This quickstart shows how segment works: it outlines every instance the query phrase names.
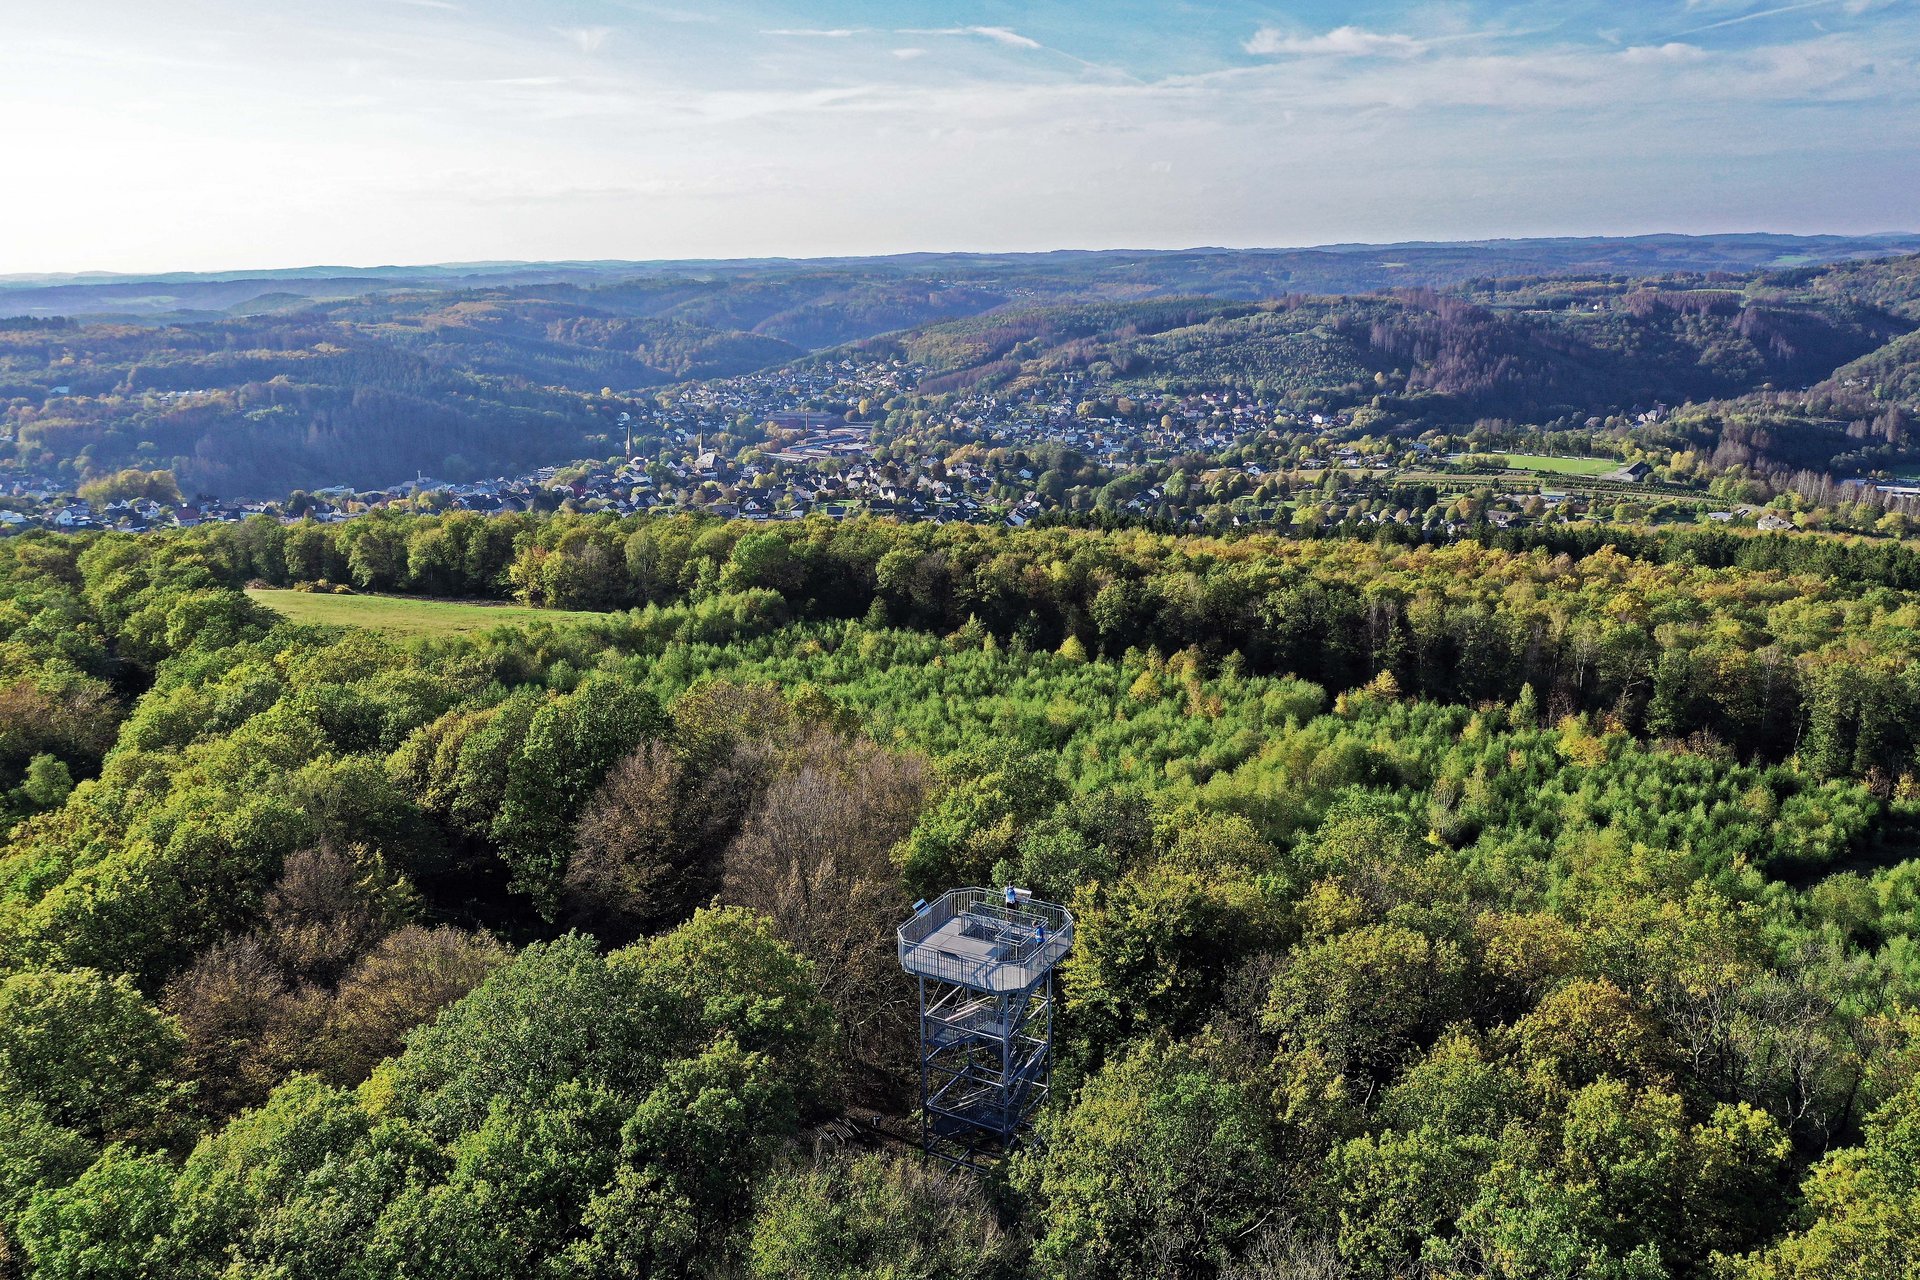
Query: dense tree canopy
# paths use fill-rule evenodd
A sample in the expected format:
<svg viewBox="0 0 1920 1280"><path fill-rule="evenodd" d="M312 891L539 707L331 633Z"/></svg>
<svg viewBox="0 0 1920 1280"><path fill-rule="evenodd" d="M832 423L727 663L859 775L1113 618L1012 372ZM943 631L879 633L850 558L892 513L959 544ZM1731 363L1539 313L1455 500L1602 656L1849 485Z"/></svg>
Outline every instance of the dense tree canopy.
<svg viewBox="0 0 1920 1280"><path fill-rule="evenodd" d="M27 536L0 543L0 790L0 1256L30 1277L512 1275L1733 1277L1900 1275L1915 1262L1914 1114L1920 918L1920 600L1898 555L1673 543L1421 547L1081 531L457 516L368 521L359 529L263 523L140 538ZM960 882L1021 883L1073 907L1080 928L1059 980L1059 1067L1033 1143L990 1181L955 1181L890 1148L912 1105L912 989L894 961L891 930L916 896ZM438 639L293 625L241 589L314 573L606 611Z"/></svg>

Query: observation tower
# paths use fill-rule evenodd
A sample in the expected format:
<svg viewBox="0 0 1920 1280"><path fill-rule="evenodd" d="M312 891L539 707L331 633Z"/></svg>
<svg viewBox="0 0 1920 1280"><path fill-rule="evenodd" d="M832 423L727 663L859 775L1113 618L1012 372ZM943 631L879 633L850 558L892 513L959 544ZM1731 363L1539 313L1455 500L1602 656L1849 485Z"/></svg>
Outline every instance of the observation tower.
<svg viewBox="0 0 1920 1280"><path fill-rule="evenodd" d="M897 929L899 962L919 983L921 1141L926 1151L953 1167L981 1170L1009 1151L1048 1090L1053 1007L1052 970L1072 947L1074 922L1066 907L1035 900L1026 889L959 888L915 907L915 915Z"/></svg>

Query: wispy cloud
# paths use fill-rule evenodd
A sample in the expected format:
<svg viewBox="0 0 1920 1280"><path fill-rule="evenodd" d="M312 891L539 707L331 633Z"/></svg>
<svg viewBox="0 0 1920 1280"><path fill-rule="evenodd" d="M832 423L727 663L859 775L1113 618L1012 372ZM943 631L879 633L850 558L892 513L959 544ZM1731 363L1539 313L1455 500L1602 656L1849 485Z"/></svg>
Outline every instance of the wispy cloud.
<svg viewBox="0 0 1920 1280"><path fill-rule="evenodd" d="M1851 11L1858 11L1857 7L1848 0L1803 0L1801 2L1740 14L1686 29L1675 34L1684 36L1702 33L1727 27L1808 10L1833 8L1844 5Z"/></svg>
<svg viewBox="0 0 1920 1280"><path fill-rule="evenodd" d="M911 28L899 29L895 34L979 38L1010 47L1037 50L1045 47L1038 41L1003 26L972 25L941 28Z"/></svg>
<svg viewBox="0 0 1920 1280"><path fill-rule="evenodd" d="M602 49L615 33L615 28L608 26L554 28L555 32L574 45L583 53L594 53Z"/></svg>
<svg viewBox="0 0 1920 1280"><path fill-rule="evenodd" d="M349 0L353 20L309 6L259 6L256 0L195 0L218 20L188 32L142 0L95 0L121 20L88 24L60 5L26 6L0 49L0 120L56 112L61 134L20 138L21 166L73 192L69 201L0 207L5 265L146 259L133 265L222 265L243 233L248 254L287 261L510 256L699 256L761 251L858 252L938 244L1258 243L1723 226L1731 221L1813 230L1910 223L1920 203L1920 172L1901 161L1920 150L1920 2L1896 0L1669 0L1660 6L1590 4L1544 31L1490 25L1484 0L1392 5L1311 23L1296 5L1250 20L1241 5L1123 6L1085 18L891 19L864 5L747 0L711 7L719 22L666 22L668 0L618 0L551 8L457 0ZM766 218L764 192L854 190L861 200L793 200L781 219ZM156 193L154 216L128 223L115 193L130 180ZM472 167L467 180L421 184L446 165ZM740 30L762 34L744 75ZM1354 166L1356 153L1394 155L1392 165ZM1180 182L1141 182L1170 163Z"/></svg>
<svg viewBox="0 0 1920 1280"><path fill-rule="evenodd" d="M673 23L711 26L719 23L723 20L719 14L703 10L656 4L633 4L634 11L645 16Z"/></svg>
<svg viewBox="0 0 1920 1280"><path fill-rule="evenodd" d="M419 175L401 175L390 184L391 191L423 194L435 199L494 205L567 205L581 202L624 201L639 198L693 198L706 200L766 195L787 185L770 175L737 171L720 174L672 175L638 175L620 180L587 184L554 182L543 175L510 177L493 170L438 170Z"/></svg>
<svg viewBox="0 0 1920 1280"><path fill-rule="evenodd" d="M1038 40L1006 26L976 24L944 27L918 27L885 29L864 27L802 28L771 28L761 30L760 35L779 38L845 40L857 37L925 37L978 41L1015 51L1047 53L1087 70L1128 79L1135 78L1119 68L1103 65L1047 45ZM929 50L917 45L889 49L897 59L910 60L925 56Z"/></svg>
<svg viewBox="0 0 1920 1280"><path fill-rule="evenodd" d="M1675 64L1701 62L1710 57L1707 51L1696 45L1675 41L1670 41L1656 46L1634 46L1622 50L1618 56L1624 61L1634 63L1658 63Z"/></svg>
<svg viewBox="0 0 1920 1280"><path fill-rule="evenodd" d="M1276 27L1262 27L1242 45L1247 53L1263 56L1400 57L1417 56L1427 48L1426 42L1403 33L1379 33L1348 25L1321 34L1307 35L1286 32Z"/></svg>

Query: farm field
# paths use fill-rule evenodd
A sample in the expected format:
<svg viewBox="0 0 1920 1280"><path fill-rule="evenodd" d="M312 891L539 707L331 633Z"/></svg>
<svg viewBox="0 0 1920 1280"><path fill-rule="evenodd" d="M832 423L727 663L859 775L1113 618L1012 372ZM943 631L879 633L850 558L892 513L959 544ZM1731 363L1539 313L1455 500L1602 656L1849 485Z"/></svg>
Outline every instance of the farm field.
<svg viewBox="0 0 1920 1280"><path fill-rule="evenodd" d="M248 596L293 621L306 624L361 627L393 636L450 636L483 631L496 626L535 622L551 622L597 616L588 612L550 610L517 605L375 595L334 595L282 589L250 588Z"/></svg>

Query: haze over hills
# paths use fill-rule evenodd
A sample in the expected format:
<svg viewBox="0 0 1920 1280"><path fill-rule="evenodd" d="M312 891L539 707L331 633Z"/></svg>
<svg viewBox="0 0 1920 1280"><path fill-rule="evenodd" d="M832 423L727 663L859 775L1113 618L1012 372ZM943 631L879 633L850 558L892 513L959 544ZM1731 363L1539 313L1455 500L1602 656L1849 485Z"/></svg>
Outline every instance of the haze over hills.
<svg viewBox="0 0 1920 1280"><path fill-rule="evenodd" d="M449 263L412 266L341 267L325 266L208 272L27 274L0 276L0 313L21 316L145 317L187 312L219 312L260 302L277 308L297 299L339 299L398 289L456 290L564 283L586 285L633 279L773 279L847 270L871 278L934 276L942 279L1046 291L1137 291L1256 298L1293 292L1346 293L1410 286L1437 286L1480 277L1739 271L1867 258L1920 250L1920 232L1848 237L1746 233L1702 236L1572 237L1385 244L1350 243L1298 248L1142 250L1063 250L1040 253L912 253L879 257L761 258L703 260Z"/></svg>

